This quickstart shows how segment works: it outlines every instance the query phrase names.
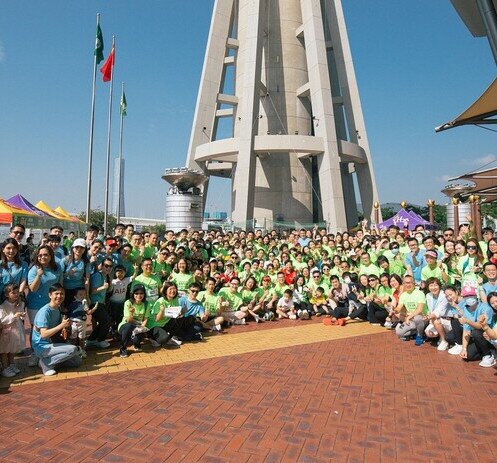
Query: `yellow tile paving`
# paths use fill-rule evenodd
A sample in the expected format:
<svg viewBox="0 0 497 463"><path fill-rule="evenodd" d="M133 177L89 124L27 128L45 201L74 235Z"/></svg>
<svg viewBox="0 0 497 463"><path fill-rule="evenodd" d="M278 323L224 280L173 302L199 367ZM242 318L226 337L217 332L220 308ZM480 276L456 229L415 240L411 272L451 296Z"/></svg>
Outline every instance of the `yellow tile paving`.
<svg viewBox="0 0 497 463"><path fill-rule="evenodd" d="M88 350L88 357L77 371L63 371L52 377L44 377L38 368L30 368L25 365L19 365L22 370L21 374L14 378L0 378L0 388L24 385L42 382L63 380L145 368L149 367L169 365L186 362L281 348L384 332L384 328L366 323L350 323L344 327L336 326L326 326L321 323L304 323L296 322L296 326L243 332L231 332L227 334L206 337L206 341L201 343L188 343L183 345L178 349L154 349L146 342L143 352L134 352L131 347L129 357L124 359L120 358L118 350L106 350L102 351Z"/></svg>

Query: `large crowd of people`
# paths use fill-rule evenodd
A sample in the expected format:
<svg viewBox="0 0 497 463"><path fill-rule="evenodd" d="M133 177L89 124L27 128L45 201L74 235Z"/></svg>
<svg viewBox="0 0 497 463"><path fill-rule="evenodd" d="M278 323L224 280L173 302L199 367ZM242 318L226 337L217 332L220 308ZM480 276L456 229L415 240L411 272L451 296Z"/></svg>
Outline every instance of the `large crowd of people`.
<svg viewBox="0 0 497 463"><path fill-rule="evenodd" d="M108 349L119 345L119 355L124 358L147 342L158 348L202 340L206 330L221 333L229 326L248 323L273 323L280 319L291 319L296 323L318 317L326 324L344 326L351 320L380 325L393 331L398 338L418 346L428 343L465 361L478 361L483 368L496 365L497 325L497 241L491 228L485 228L479 241L469 224L433 233L420 227L413 231L403 230L395 226L379 231L363 222L354 231L332 234L321 228L264 232L259 230L227 232L194 230L168 231L163 236L147 231L137 232L132 225L117 224L112 233L104 236L97 226L89 226L84 237L65 235L61 227L53 227L36 246L20 223L11 227L9 236L0 246L0 343L1 375L14 378L20 371L16 355L23 351L30 353L28 365L40 367L44 375L52 375L63 366L77 367L84 361L87 349Z"/></svg>

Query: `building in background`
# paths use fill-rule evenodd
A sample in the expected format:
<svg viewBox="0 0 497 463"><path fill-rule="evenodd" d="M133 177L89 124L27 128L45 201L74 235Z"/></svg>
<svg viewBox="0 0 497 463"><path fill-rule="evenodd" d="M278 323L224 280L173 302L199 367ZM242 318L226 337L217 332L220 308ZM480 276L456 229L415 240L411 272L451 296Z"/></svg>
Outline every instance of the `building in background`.
<svg viewBox="0 0 497 463"><path fill-rule="evenodd" d="M357 224L356 183L366 218L373 218L373 206L378 197L367 136L344 18L340 0L216 0L213 13L187 157L187 166L192 169L201 169L206 175L230 178L232 186L232 221L240 228L251 228L263 222L269 227L276 222L292 225L326 222L329 230L344 230ZM205 204L208 181L203 187Z"/></svg>

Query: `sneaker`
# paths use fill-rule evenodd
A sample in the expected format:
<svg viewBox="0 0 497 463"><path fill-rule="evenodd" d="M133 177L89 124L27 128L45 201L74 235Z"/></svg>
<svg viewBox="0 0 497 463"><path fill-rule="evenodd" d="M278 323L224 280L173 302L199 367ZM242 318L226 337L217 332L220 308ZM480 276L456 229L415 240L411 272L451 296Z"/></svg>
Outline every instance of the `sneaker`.
<svg viewBox="0 0 497 463"><path fill-rule="evenodd" d="M484 356L479 364L479 366L484 367L492 367L496 364L496 360L491 354L489 355Z"/></svg>
<svg viewBox="0 0 497 463"><path fill-rule="evenodd" d="M137 342L139 343L134 343L133 346L135 350L136 351L140 351L142 350L141 343Z"/></svg>
<svg viewBox="0 0 497 463"><path fill-rule="evenodd" d="M440 351L444 351L448 349L449 347L449 345L447 341L440 341L437 347L437 350Z"/></svg>
<svg viewBox="0 0 497 463"><path fill-rule="evenodd" d="M8 378L16 376L16 372L11 369L10 366L5 368L4 368L1 373L2 376Z"/></svg>
<svg viewBox="0 0 497 463"><path fill-rule="evenodd" d="M149 339L151 345L156 348L158 347L162 347L160 346L162 345L153 339Z"/></svg>
<svg viewBox="0 0 497 463"><path fill-rule="evenodd" d="M390 321L385 321L384 326L387 329L392 329L393 325L394 324Z"/></svg>
<svg viewBox="0 0 497 463"><path fill-rule="evenodd" d="M337 320L336 324L339 326L345 326L346 322L347 321L343 318L341 318Z"/></svg>
<svg viewBox="0 0 497 463"><path fill-rule="evenodd" d="M121 347L120 349L119 356L122 358L126 358L128 357L128 353L126 348Z"/></svg>
<svg viewBox="0 0 497 463"><path fill-rule="evenodd" d="M299 309L297 312L297 317L300 318L301 318L302 314L303 311Z"/></svg>
<svg viewBox="0 0 497 463"><path fill-rule="evenodd" d="M102 340L104 341L99 341L96 343L97 347L101 348L102 349L108 348L110 347L110 343L108 341Z"/></svg>
<svg viewBox="0 0 497 463"><path fill-rule="evenodd" d="M56 371L45 365L44 361L41 359L40 358L38 364L42 371L45 376L52 376L56 374Z"/></svg>
<svg viewBox="0 0 497 463"><path fill-rule="evenodd" d="M31 355L28 360L28 366L30 367L34 367L38 364L38 360L39 360L35 354L31 354Z"/></svg>
<svg viewBox="0 0 497 463"><path fill-rule="evenodd" d="M180 346L182 343L182 341L178 338L176 336L172 336L167 342L166 344L169 345L176 346Z"/></svg>
<svg viewBox="0 0 497 463"><path fill-rule="evenodd" d="M245 319L243 318L244 319L239 319L234 321L234 325L245 325L246 323Z"/></svg>
<svg viewBox="0 0 497 463"><path fill-rule="evenodd" d="M290 314L289 317L289 319L294 320L298 319L297 318L296 314Z"/></svg>
<svg viewBox="0 0 497 463"><path fill-rule="evenodd" d="M18 374L22 371L14 364L12 364L8 367L17 374Z"/></svg>
<svg viewBox="0 0 497 463"><path fill-rule="evenodd" d="M192 338L192 341L202 341L203 339L203 335L200 333L195 333Z"/></svg>
<svg viewBox="0 0 497 463"><path fill-rule="evenodd" d="M418 335L416 335L415 341L415 345L418 346L422 346L420 345L424 344L425 340L422 336Z"/></svg>
<svg viewBox="0 0 497 463"><path fill-rule="evenodd" d="M87 354L85 350L79 346L78 347L78 353L82 359L87 358Z"/></svg>
<svg viewBox="0 0 497 463"><path fill-rule="evenodd" d="M221 332L222 330L221 325L219 324L217 324L211 327L211 331L216 332ZM258 322L258 319L256 319L256 322Z"/></svg>
<svg viewBox="0 0 497 463"><path fill-rule="evenodd" d="M448 353L452 355L457 355L461 354L462 350L463 350L462 345L456 344L452 347L453 348L448 349Z"/></svg>
<svg viewBox="0 0 497 463"><path fill-rule="evenodd" d="M258 315L254 315L254 319L256 323L260 323L260 321L261 321L259 316Z"/></svg>
<svg viewBox="0 0 497 463"><path fill-rule="evenodd" d="M94 340L86 340L85 345L86 348L95 347L99 346L98 345L98 341Z"/></svg>
<svg viewBox="0 0 497 463"><path fill-rule="evenodd" d="M306 310L305 310L301 311L300 319L301 318L303 320L308 320L310 317L309 312Z"/></svg>

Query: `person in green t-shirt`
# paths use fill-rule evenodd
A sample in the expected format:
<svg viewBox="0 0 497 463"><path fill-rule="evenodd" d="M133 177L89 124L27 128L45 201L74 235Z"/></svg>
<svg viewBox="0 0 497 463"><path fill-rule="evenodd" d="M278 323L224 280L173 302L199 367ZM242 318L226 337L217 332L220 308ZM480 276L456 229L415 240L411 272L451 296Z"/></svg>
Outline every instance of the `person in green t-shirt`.
<svg viewBox="0 0 497 463"><path fill-rule="evenodd" d="M258 303L259 298L261 294L260 290L257 286L257 281L254 276L250 276L245 282L240 292L244 306L248 312L254 319L258 324L261 320L259 314L262 308Z"/></svg>
<svg viewBox="0 0 497 463"><path fill-rule="evenodd" d="M238 291L240 285L240 281L238 277L234 277L230 279L229 287L222 287L218 294L220 301L220 305L221 315L229 322L235 324L244 324L246 323L245 319L248 312L242 308L244 308L242 298Z"/></svg>
<svg viewBox="0 0 497 463"><path fill-rule="evenodd" d="M422 268L421 273L421 287L424 288L425 286L425 282L430 278L435 278L445 283L449 282L448 270L446 265L441 260L437 262L438 255L436 250L426 250L424 256L426 261L426 265Z"/></svg>
<svg viewBox="0 0 497 463"><path fill-rule="evenodd" d="M140 284L132 288L130 298L124 303L124 311L122 320L118 327L118 332L121 338L120 357L124 358L128 356L127 347L132 342L136 350L141 350L141 340L145 337L146 327L150 309L150 305L146 300L146 294L145 287Z"/></svg>
<svg viewBox="0 0 497 463"><path fill-rule="evenodd" d="M399 338L404 339L409 339L412 335L416 334L416 345L420 345L424 343L424 331L427 325L427 312L426 297L424 293L415 287L413 276L407 275L403 279L404 292L400 296L398 304L395 310L401 322L396 327L396 333Z"/></svg>
<svg viewBox="0 0 497 463"><path fill-rule="evenodd" d="M159 291L162 285L161 279L156 275L152 273L153 265L152 259L148 258L144 258L141 264L142 273L136 277L133 281L131 285L131 291L137 285L144 285L148 302L153 303L159 298Z"/></svg>
<svg viewBox="0 0 497 463"><path fill-rule="evenodd" d="M220 297L214 293L216 281L213 277L207 277L205 284L205 290L200 292L197 298L204 308L207 316L206 321L202 324L212 330L220 332L222 329L221 327L224 322L224 318L220 314Z"/></svg>
<svg viewBox="0 0 497 463"><path fill-rule="evenodd" d="M188 272L187 266L187 262L185 258L179 258L177 265L177 272L173 271L170 276L169 280L176 284L180 295L186 294L188 290L190 284L194 282L194 278L192 274Z"/></svg>

